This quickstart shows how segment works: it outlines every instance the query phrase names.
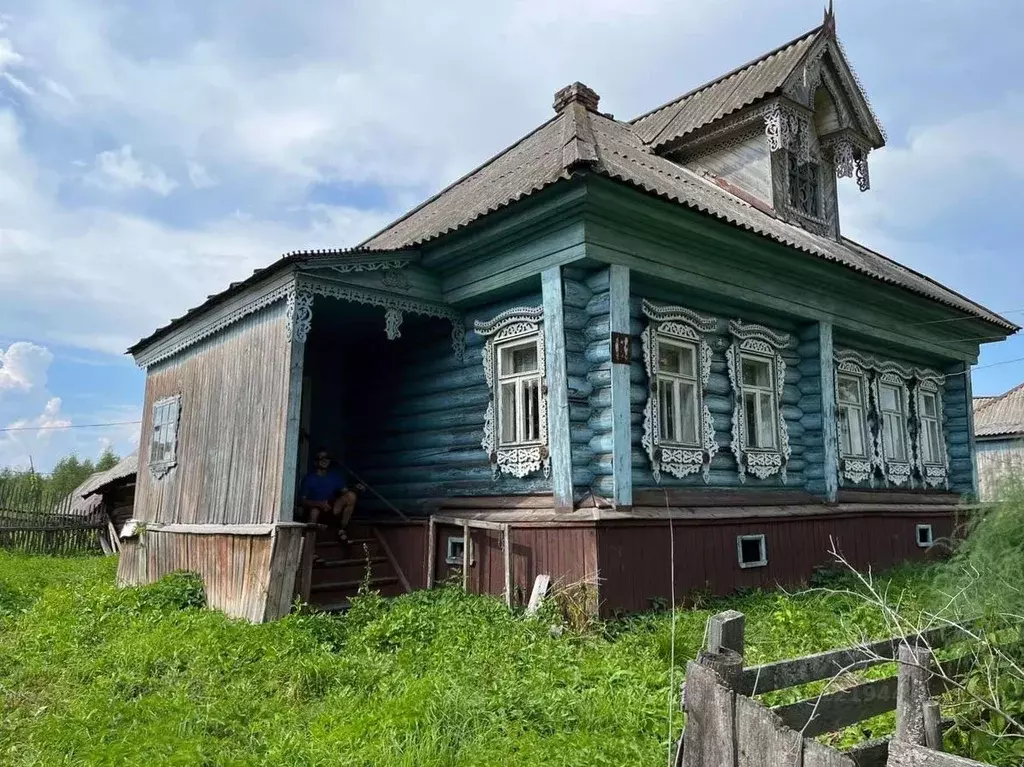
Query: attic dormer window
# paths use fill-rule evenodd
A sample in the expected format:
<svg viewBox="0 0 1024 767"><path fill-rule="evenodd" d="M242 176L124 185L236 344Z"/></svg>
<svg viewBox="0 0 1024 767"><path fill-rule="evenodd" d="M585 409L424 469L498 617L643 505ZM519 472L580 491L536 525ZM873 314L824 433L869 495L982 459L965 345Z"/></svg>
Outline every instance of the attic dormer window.
<svg viewBox="0 0 1024 767"><path fill-rule="evenodd" d="M788 163L788 197L790 206L798 213L815 218L821 218L821 204L820 167L817 163L810 161L801 163L796 153L789 151L787 155Z"/></svg>

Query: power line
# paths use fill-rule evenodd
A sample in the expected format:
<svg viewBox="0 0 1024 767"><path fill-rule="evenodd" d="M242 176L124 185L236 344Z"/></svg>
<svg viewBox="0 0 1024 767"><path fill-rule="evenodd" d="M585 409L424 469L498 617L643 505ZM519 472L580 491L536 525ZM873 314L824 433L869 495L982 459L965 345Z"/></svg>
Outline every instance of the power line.
<svg viewBox="0 0 1024 767"><path fill-rule="evenodd" d="M142 424L140 419L135 421L112 422L83 424L74 424L32 427L28 426L20 427L12 427L0 428L0 432L38 431L61 430L80 428L94 428Z"/></svg>

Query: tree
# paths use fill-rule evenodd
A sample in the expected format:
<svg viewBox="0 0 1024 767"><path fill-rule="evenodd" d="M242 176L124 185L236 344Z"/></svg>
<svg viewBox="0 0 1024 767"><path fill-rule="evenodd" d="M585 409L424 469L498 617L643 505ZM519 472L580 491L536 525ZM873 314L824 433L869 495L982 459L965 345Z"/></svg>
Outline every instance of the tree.
<svg viewBox="0 0 1024 767"><path fill-rule="evenodd" d="M95 468L96 471L106 471L112 468L118 464L120 459L109 446L104 451L96 463Z"/></svg>

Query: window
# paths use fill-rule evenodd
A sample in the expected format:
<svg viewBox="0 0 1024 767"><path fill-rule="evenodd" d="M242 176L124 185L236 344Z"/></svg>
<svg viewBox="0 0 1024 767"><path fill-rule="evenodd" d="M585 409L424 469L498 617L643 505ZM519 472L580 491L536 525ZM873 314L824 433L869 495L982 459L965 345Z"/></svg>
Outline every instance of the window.
<svg viewBox="0 0 1024 767"><path fill-rule="evenodd" d="M921 454L921 458L924 463L935 464L943 463L942 456L941 428L939 417L938 398L936 393L922 390L919 394L919 435Z"/></svg>
<svg viewBox="0 0 1024 767"><path fill-rule="evenodd" d="M541 421L540 412L541 378L537 338L533 337L497 346L497 373L499 393L498 424L499 445L509 445L541 442Z"/></svg>
<svg viewBox="0 0 1024 767"><path fill-rule="evenodd" d="M657 394L659 402L660 435L663 442L697 447L700 443L698 413L699 406L698 387L697 352L694 345L658 338L658 361Z"/></svg>
<svg viewBox="0 0 1024 767"><path fill-rule="evenodd" d="M751 449L776 449L776 426L777 414L775 400L773 360L765 357L741 355L742 397L746 446Z"/></svg>
<svg viewBox="0 0 1024 767"><path fill-rule="evenodd" d="M928 548L934 544L932 524L918 524L916 527L916 534L917 546L924 548Z"/></svg>
<svg viewBox="0 0 1024 767"><path fill-rule="evenodd" d="M907 461L906 441L905 437L906 431L904 405L901 388L891 384L881 383L879 387L879 407L882 419L881 423L884 455L888 460Z"/></svg>
<svg viewBox="0 0 1024 767"><path fill-rule="evenodd" d="M766 542L764 534L746 535L737 536L737 550L739 566L743 568L759 567L767 564Z"/></svg>
<svg viewBox="0 0 1024 767"><path fill-rule="evenodd" d="M150 468L158 478L162 476L176 464L177 431L180 408L180 397L174 396L157 401L153 407L153 420L149 459Z"/></svg>
<svg viewBox="0 0 1024 767"><path fill-rule="evenodd" d="M465 555L465 541L463 537L450 537L447 539L446 560L447 564L460 567L463 566Z"/></svg>
<svg viewBox="0 0 1024 767"><path fill-rule="evenodd" d="M838 381L837 413L839 424L840 451L843 456L858 457L866 457L866 431L867 421L865 416L864 389L862 379L857 376L839 374Z"/></svg>
<svg viewBox="0 0 1024 767"><path fill-rule="evenodd" d="M817 218L821 218L820 184L819 179L819 165L813 162L799 163L796 153L788 152L788 182L789 204L798 213Z"/></svg>

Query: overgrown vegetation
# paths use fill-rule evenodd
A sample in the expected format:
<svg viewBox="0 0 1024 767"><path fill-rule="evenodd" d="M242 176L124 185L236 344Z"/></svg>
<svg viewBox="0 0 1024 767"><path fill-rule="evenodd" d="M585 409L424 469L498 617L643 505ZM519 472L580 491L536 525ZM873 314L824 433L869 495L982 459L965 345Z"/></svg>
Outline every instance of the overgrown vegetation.
<svg viewBox="0 0 1024 767"><path fill-rule="evenodd" d="M1013 722L1024 716L1024 688L1019 645L1003 653L993 640L1024 613L1024 495L1015 495L974 523L973 534L947 564L907 567L863 581L850 573L822 573L811 591L794 595L754 592L680 611L673 618L665 611L604 623L583 620L572 593L562 612L551 602L538 620L509 613L499 600L464 595L458 588L443 588L390 600L364 592L344 618L300 613L273 624L253 627L204 608L201 582L179 573L149 587L119 590L113 586L114 560L31 557L0 553L0 763L14 765L275 765L406 765L663 764L682 726L677 693L685 665L700 649L707 617L727 607L747 614L747 664L804 655L983 612L995 634L978 635L978 666L961 695L946 699L943 710L958 717L946 740L951 750L999 765L1020 765L1024 738L1014 737ZM884 733L893 726L890 713L831 739L837 746ZM788 690L768 696L774 704L801 694ZM893 673L879 667L865 675Z"/></svg>
<svg viewBox="0 0 1024 767"><path fill-rule="evenodd" d="M141 589L116 590L113 560L57 560L0 553L0 763L14 765L88 764L211 765L317 765L664 764L669 745L669 707L677 705L682 670L701 645L706 618L725 605L714 602L676 615L675 669L671 671L670 615L662 612L590 627L585 633L550 630L560 620L552 608L540 621L509 614L498 600L466 596L454 587L387 600L365 593L344 618L305 614L262 626L248 625L200 608L201 588L190 576L178 575ZM804 654L846 643L841 618L879 633L885 627L858 599L817 594L789 597L780 593L751 593L727 603L747 613L750 663ZM923 592L923 570L906 568L891 575L895 587L915 596ZM672 741L678 736L682 717L674 711Z"/></svg>

